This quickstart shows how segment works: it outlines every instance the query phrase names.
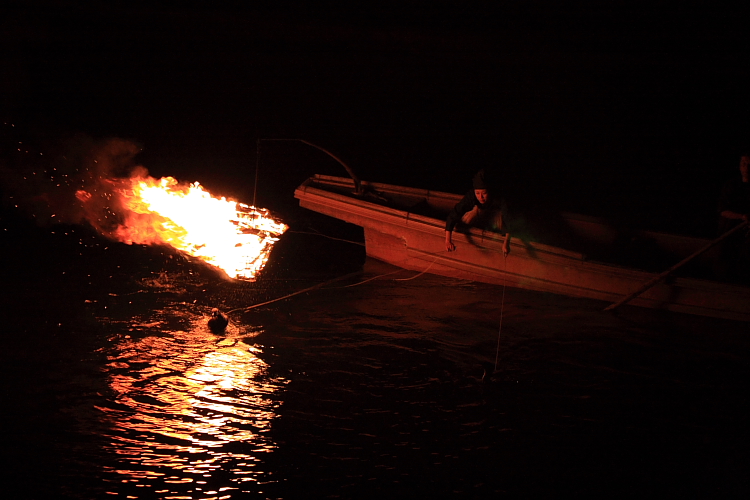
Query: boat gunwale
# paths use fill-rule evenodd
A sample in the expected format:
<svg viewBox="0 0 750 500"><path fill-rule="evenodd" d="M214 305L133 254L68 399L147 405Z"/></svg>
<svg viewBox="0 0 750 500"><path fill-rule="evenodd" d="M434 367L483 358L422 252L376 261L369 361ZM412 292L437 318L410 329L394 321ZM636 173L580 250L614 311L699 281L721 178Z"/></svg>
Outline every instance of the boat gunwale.
<svg viewBox="0 0 750 500"><path fill-rule="evenodd" d="M357 197L354 191L349 195L342 194L317 187L313 184L354 189L354 182L350 179L317 174L308 179L295 191L295 196L298 191L347 204L362 206L366 204L369 210L405 221L405 224L395 224L393 225L409 226L409 222L417 222L442 232L445 230L445 221L440 219L411 212L404 209L388 207ZM441 198L454 204L460 200L461 195L417 188L411 188L387 184L361 181L361 185L375 190L402 195L408 195L425 198L428 202L430 198ZM511 246L531 248L535 252L541 252L581 262L587 261L586 257L581 253L537 242L521 242L517 239L511 239ZM499 247L505 239L502 234L473 227L464 229L460 232L490 245ZM426 232L424 228L411 227Z"/></svg>

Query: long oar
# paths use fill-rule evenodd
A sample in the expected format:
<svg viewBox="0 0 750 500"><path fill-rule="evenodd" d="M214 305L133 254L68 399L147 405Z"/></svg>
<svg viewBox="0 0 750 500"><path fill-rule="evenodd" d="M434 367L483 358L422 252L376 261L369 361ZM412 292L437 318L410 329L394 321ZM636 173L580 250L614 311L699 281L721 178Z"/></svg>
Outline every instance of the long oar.
<svg viewBox="0 0 750 500"><path fill-rule="evenodd" d="M749 224L745 221L720 236L667 270L644 283L640 288L616 302L605 308L604 311L612 310L626 303L642 293L693 259L705 252L731 235Z"/></svg>

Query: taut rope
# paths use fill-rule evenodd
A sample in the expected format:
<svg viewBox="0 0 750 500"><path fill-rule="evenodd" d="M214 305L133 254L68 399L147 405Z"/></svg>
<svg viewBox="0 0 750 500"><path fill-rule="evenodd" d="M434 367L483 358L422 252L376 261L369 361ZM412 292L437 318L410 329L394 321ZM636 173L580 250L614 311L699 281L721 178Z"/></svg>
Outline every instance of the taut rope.
<svg viewBox="0 0 750 500"><path fill-rule="evenodd" d="M494 369L494 371L497 371L501 335L502 327L503 314L504 304L504 299L506 283L507 271L507 257L504 257L504 264L503 283L501 303L500 320L498 335L496 354Z"/></svg>

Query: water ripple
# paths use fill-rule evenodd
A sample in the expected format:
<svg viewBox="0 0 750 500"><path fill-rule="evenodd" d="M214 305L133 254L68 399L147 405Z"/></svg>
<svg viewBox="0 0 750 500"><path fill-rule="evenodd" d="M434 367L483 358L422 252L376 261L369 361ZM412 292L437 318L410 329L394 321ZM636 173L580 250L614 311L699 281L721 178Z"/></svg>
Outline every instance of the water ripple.
<svg viewBox="0 0 750 500"><path fill-rule="evenodd" d="M122 323L122 332L114 336L104 353L108 362L103 367L111 394L96 406L100 416L97 428L90 430L108 439L104 449L116 457L115 463L104 464L105 475L120 478L108 480L136 487L138 495L184 498L230 497L231 490L248 491L244 483L269 484L271 472L263 470L263 457L277 448L269 433L281 403L278 393L289 380L268 375L268 364L259 357L263 349L251 342L252 336L240 326L231 325L225 336L216 336L206 328L204 315L192 312L182 304L155 312L151 318L136 318ZM221 473L222 491L211 492L212 476ZM121 484L108 493L123 492Z"/></svg>

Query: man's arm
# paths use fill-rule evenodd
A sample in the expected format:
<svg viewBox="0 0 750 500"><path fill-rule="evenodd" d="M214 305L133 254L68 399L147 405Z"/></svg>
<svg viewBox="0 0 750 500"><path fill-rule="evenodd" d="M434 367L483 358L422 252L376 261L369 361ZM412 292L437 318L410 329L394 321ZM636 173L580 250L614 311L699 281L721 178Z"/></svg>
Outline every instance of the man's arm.
<svg viewBox="0 0 750 500"><path fill-rule="evenodd" d="M450 252L455 250L455 246L452 241L452 231L446 230L445 235L445 244L446 250Z"/></svg>
<svg viewBox="0 0 750 500"><path fill-rule="evenodd" d="M470 195L466 195L453 207L446 220L445 233L445 246L448 251L455 251L455 246L452 241L452 231L463 216L467 212L473 207L473 199L468 196Z"/></svg>

